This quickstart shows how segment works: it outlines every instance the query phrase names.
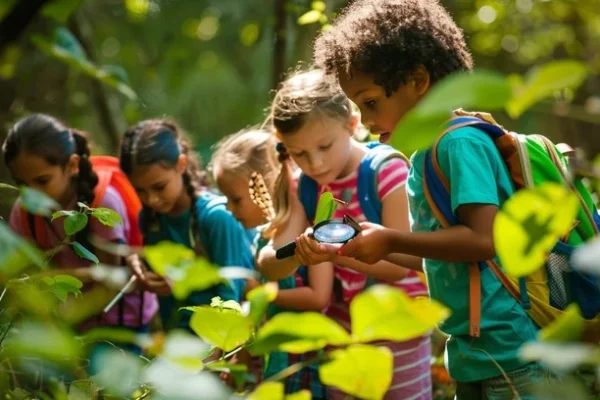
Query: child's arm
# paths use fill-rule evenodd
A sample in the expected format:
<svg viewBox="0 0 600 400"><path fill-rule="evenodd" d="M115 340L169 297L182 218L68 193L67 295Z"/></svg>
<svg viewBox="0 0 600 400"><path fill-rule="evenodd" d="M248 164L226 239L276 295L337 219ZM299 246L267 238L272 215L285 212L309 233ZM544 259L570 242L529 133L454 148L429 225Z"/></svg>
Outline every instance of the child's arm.
<svg viewBox="0 0 600 400"><path fill-rule="evenodd" d="M308 266L308 279L309 285L307 286L290 289L280 290L277 297L273 303L280 307L293 310L306 311L320 311L327 306L331 298L333 283L333 265L330 263L323 263L315 265Z"/></svg>
<svg viewBox="0 0 600 400"><path fill-rule="evenodd" d="M257 259L257 269L268 279L274 281L287 277L294 273L300 264L295 256L280 260L275 258L276 249L292 241L306 229L309 225L302 205L296 196L290 196L290 205L291 209L290 216L284 227L278 231L275 237L259 253Z"/></svg>

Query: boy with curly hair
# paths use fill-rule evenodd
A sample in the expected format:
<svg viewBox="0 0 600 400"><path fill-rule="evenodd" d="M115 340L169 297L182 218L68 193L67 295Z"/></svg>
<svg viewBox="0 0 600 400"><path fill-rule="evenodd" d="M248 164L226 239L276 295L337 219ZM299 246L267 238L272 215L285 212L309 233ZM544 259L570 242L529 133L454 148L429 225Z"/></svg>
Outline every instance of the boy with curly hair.
<svg viewBox="0 0 600 400"><path fill-rule="evenodd" d="M481 320L479 335L470 332L468 303L469 291L469 263L496 258L492 230L495 216L500 206L515 192L510 177L499 153L491 139L484 133L472 127L464 127L447 134L438 145L438 159L442 170L451 182L451 198L453 211L461 224L443 230L426 201L423 182L424 152L415 153L407 184L412 232L404 233L372 224L363 224L364 232L342 248L338 254L370 263L386 258L390 260L404 257L406 267L415 268L414 258L422 258L431 297L450 308L453 314L439 327L450 336L446 346L446 362L450 374L457 382L457 399L504 399L517 397L528 399L531 383L549 378L550 374L538 364L520 361L517 350L527 341L535 340L538 329L518 301L514 299L490 269L481 270ZM332 29L322 32L315 42L314 51L315 63L337 79L345 93L360 108L363 123L384 142L388 140L397 124L436 83L452 73L471 71L473 62L461 30L437 0L356 0L349 5L334 22ZM332 248L314 243L310 259L301 262L313 262Z"/></svg>

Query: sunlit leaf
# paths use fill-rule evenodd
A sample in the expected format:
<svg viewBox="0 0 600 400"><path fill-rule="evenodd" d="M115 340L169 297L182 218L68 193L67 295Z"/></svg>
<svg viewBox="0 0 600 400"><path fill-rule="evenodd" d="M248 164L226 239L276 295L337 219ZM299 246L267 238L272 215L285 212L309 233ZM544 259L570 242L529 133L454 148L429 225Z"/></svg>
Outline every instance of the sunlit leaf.
<svg viewBox="0 0 600 400"><path fill-rule="evenodd" d="M406 153L421 149L428 148L443 129L443 125L451 116L452 111L459 108L487 111L503 108L506 102L511 96L511 89L508 80L503 76L493 72L482 70L476 70L471 73L459 73L451 75L432 87L424 98L416 106L404 116L393 132L389 142L394 147Z"/></svg>
<svg viewBox="0 0 600 400"><path fill-rule="evenodd" d="M311 6L312 9L315 10L322 12L324 12L326 8L326 4L325 2L320 0L315 0L317 1L312 1Z"/></svg>
<svg viewBox="0 0 600 400"><path fill-rule="evenodd" d="M192 370L196 372L202 370L204 363L201 361L211 353L211 347L196 336L182 330L174 330L167 335L162 351L161 357L167 359L181 367L187 370Z"/></svg>
<svg viewBox="0 0 600 400"><path fill-rule="evenodd" d="M231 300L223 301L220 296L216 296L211 299L211 307L219 308L221 311L226 310L230 310L235 312L241 314L242 310L240 305L236 300ZM193 312L196 308L195 306Z"/></svg>
<svg viewBox="0 0 600 400"><path fill-rule="evenodd" d="M201 393L203 398L218 399L230 399L231 391L215 374L208 372L202 372L198 373L186 370L169 361L159 357L153 360L152 364L147 368L143 375L143 381L149 384L157 390L152 396L153 400L160 399L197 400Z"/></svg>
<svg viewBox="0 0 600 400"><path fill-rule="evenodd" d="M350 343L350 336L343 327L320 313L312 312L295 313L291 312L283 312L275 316L264 324L258 332L255 340L249 350L256 354L262 354L277 350L293 353L301 353L324 348L327 344L340 345Z"/></svg>
<svg viewBox="0 0 600 400"><path fill-rule="evenodd" d="M530 189L520 190L507 200L497 214L494 223L494 242L498 256L506 273L514 277L522 277L532 273L544 265L548 254L559 239L569 232L573 225L579 204L576 195L561 185L549 182Z"/></svg>
<svg viewBox="0 0 600 400"><path fill-rule="evenodd" d="M94 65L86 59L80 57L76 54L58 45L49 41L43 36L33 34L30 38L33 44L46 54L51 56L73 68L103 83L116 89L131 100L136 100L137 96L133 89L116 78L106 71Z"/></svg>
<svg viewBox="0 0 600 400"><path fill-rule="evenodd" d="M67 217L77 215L79 212L75 210L60 210L55 212L54 212L51 217L51 221L53 221L59 218L63 217Z"/></svg>
<svg viewBox="0 0 600 400"><path fill-rule="evenodd" d="M88 250L82 245L78 242L75 241L70 243L70 244L73 248L76 254L80 257L88 260L94 262L92 263L98 264L99 262L98 258L92 253Z"/></svg>
<svg viewBox="0 0 600 400"><path fill-rule="evenodd" d="M246 297L250 304L250 312L248 317L256 326L261 322L269 304L274 301L277 296L279 288L278 284L275 282L269 282L254 289L249 292Z"/></svg>
<svg viewBox="0 0 600 400"><path fill-rule="evenodd" d="M56 282L60 282L65 283L71 286L79 289L83 287L83 283L78 279L70 275L55 275L54 277L54 281Z"/></svg>
<svg viewBox="0 0 600 400"><path fill-rule="evenodd" d="M39 357L61 363L74 363L77 359L81 349L79 344L75 341L73 333L69 331L47 322L42 323L32 320L23 320L15 324L14 334L9 334L6 339L6 346L5 350L8 356L25 357Z"/></svg>
<svg viewBox="0 0 600 400"><path fill-rule="evenodd" d="M142 362L140 358L130 353L111 348L109 348L100 352L94 361L96 365L93 366L95 370L99 371L97 375L92 376L93 381L97 383L106 393L118 396L130 396L137 388L141 377L142 369Z"/></svg>
<svg viewBox="0 0 600 400"><path fill-rule="evenodd" d="M111 209L101 207L93 209L91 215L104 225L111 227L122 224L122 219L120 215L115 211Z"/></svg>
<svg viewBox="0 0 600 400"><path fill-rule="evenodd" d="M256 43L259 37L260 33L260 26L256 23L249 23L244 25L240 32L240 42L245 46L249 47Z"/></svg>
<svg viewBox="0 0 600 400"><path fill-rule="evenodd" d="M319 367L319 375L323 385L334 386L351 395L366 399L381 400L391 384L393 373L393 356L391 351L385 347L356 344L341 350L335 350L329 354L333 360Z"/></svg>
<svg viewBox="0 0 600 400"><path fill-rule="evenodd" d="M540 330L539 337L541 341L552 342L562 342L577 341L581 338L584 328L583 320L580 311L579 307L576 303L572 303L566 308L561 316Z"/></svg>
<svg viewBox="0 0 600 400"><path fill-rule="evenodd" d="M150 0L125 0L125 4L129 17L135 21L140 21L144 19L148 13L150 6Z"/></svg>
<svg viewBox="0 0 600 400"><path fill-rule="evenodd" d="M45 193L29 187L21 187L20 197L21 205L31 214L46 216L50 216L54 210L60 209L60 205L54 200L45 194Z"/></svg>
<svg viewBox="0 0 600 400"><path fill-rule="evenodd" d="M44 255L36 248L16 234L4 221L0 221L0 280L5 282L15 276L28 267L32 266L36 266L40 268L47 268Z"/></svg>
<svg viewBox="0 0 600 400"><path fill-rule="evenodd" d="M324 192L319 198L316 210L315 217L314 226L321 222L331 219L337 208L337 203L334 199L332 192Z"/></svg>
<svg viewBox="0 0 600 400"><path fill-rule="evenodd" d="M264 382L257 387L248 397L248 400L284 400L284 384L280 382Z"/></svg>
<svg viewBox="0 0 600 400"><path fill-rule="evenodd" d="M515 118L519 116L531 106L540 100L552 96L557 91L563 89L576 89L583 83L589 73L589 69L585 63L574 60L560 60L547 63L539 67L534 68L528 76L525 82L507 105L506 109L511 117Z"/></svg>
<svg viewBox="0 0 600 400"><path fill-rule="evenodd" d="M250 338L253 332L253 327L251 322L246 318L240 314L226 312L222 312L218 309L210 307L200 307L193 312L190 321L190 326L197 335L207 342L225 351L230 351L247 342Z"/></svg>
<svg viewBox="0 0 600 400"><path fill-rule="evenodd" d="M308 390L302 390L285 396L285 400L311 400L312 398L312 393Z"/></svg>
<svg viewBox="0 0 600 400"><path fill-rule="evenodd" d="M594 344L574 343L528 342L521 347L519 351L519 357L523 360L532 362L536 361L554 370L567 372L572 370L583 364L596 363L600 363L600 348Z"/></svg>
<svg viewBox="0 0 600 400"><path fill-rule="evenodd" d="M298 18L297 23L300 25L305 25L315 23L319 21L322 15L322 11L313 9L307 12Z"/></svg>
<svg viewBox="0 0 600 400"><path fill-rule="evenodd" d="M387 285L375 285L355 297L351 303L350 310L352 325L352 335L354 340L367 343L376 340L385 340L404 341L418 337L430 331L439 323L450 315L450 311L442 305L430 299L412 299L401 290Z"/></svg>
<svg viewBox="0 0 600 400"><path fill-rule="evenodd" d="M64 24L83 1L84 0L55 0L49 2L41 11L43 15L54 19L59 22Z"/></svg>
<svg viewBox="0 0 600 400"><path fill-rule="evenodd" d="M88 220L88 215L80 213L76 213L66 217L63 224L65 232L69 237L84 229L87 224Z"/></svg>

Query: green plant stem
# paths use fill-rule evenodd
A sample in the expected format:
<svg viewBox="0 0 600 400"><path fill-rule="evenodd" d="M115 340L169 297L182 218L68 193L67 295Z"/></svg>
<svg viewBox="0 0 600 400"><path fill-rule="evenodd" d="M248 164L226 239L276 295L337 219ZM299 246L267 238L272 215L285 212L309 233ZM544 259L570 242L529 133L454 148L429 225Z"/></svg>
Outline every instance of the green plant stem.
<svg viewBox="0 0 600 400"><path fill-rule="evenodd" d="M298 372L304 368L313 364L315 364L328 358L321 355L316 356L311 358L305 361L296 363L291 365L274 375L264 380L266 382L275 381L279 381L284 379Z"/></svg>
<svg viewBox="0 0 600 400"><path fill-rule="evenodd" d="M244 348L245 347L241 346L237 348L228 353L227 353L222 356L217 360L213 360L208 362L204 364L205 366L208 365L230 358L234 355L240 351L244 349Z"/></svg>

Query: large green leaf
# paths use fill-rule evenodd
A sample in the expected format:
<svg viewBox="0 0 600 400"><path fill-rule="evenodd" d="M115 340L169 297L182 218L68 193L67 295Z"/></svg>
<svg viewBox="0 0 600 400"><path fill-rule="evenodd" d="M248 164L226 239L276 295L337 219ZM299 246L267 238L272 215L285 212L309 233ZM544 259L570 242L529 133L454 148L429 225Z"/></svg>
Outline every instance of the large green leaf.
<svg viewBox="0 0 600 400"><path fill-rule="evenodd" d="M295 313L291 312L284 312L277 315L265 323L258 332L257 337L249 349L256 354L262 354L277 350L293 353L302 353L323 348L327 345L342 345L350 342L350 336L343 327L320 313L312 312Z"/></svg>
<svg viewBox="0 0 600 400"><path fill-rule="evenodd" d="M15 276L28 267L32 266L36 266L40 268L46 268L45 256L36 248L16 234L4 221L0 221L0 281L5 282Z"/></svg>
<svg viewBox="0 0 600 400"><path fill-rule="evenodd" d="M319 375L323 384L336 387L349 394L364 399L382 399L391 384L393 373L393 354L388 348L368 345L356 344L341 350L335 350L329 354L333 360L319 367Z"/></svg>
<svg viewBox="0 0 600 400"><path fill-rule="evenodd" d="M276 282L269 282L252 290L247 294L247 298L250 303L250 311L248 318L257 326L259 325L269 305L277 296L278 290L278 286Z"/></svg>
<svg viewBox="0 0 600 400"><path fill-rule="evenodd" d="M450 310L433 300L425 299L412 299L400 289L385 285L375 285L355 297L351 303L350 310L352 325L352 335L354 340L367 343L376 340L386 340L403 341L415 338L429 332L439 323L449 316Z"/></svg>
<svg viewBox="0 0 600 400"><path fill-rule="evenodd" d="M253 325L249 320L240 314L231 312L223 312L216 308L208 307L199 307L194 311L190 320L190 326L198 336L209 343L227 352L232 350L246 343L250 338L253 332Z"/></svg>
<svg viewBox="0 0 600 400"><path fill-rule="evenodd" d="M211 264L208 260L201 258L195 258L195 252L185 246L166 241L153 246L148 246L144 248L144 256L152 269L162 276L166 276L171 280L173 295L178 299L182 300L186 298L194 291L206 289L224 281L224 280L219 274L219 268Z"/></svg>
<svg viewBox="0 0 600 400"><path fill-rule="evenodd" d="M65 24L71 15L84 0L55 0L49 2L41 11L43 15L52 18L61 23Z"/></svg>
<svg viewBox="0 0 600 400"><path fill-rule="evenodd" d="M73 235L85 228L88 222L88 215L80 213L76 213L73 215L67 216L64 221L63 225L64 227L65 233L69 236Z"/></svg>
<svg viewBox="0 0 600 400"><path fill-rule="evenodd" d="M48 216L52 215L53 211L58 209L61 207L58 203L43 192L37 190L29 187L21 187L20 200L22 205L29 213L37 215Z"/></svg>
<svg viewBox="0 0 600 400"><path fill-rule="evenodd" d="M139 385L142 371L142 360L131 353L116 349L106 349L99 353L95 361L97 370L99 371L97 375L92 376L92 380L100 386L108 394L122 397L126 396L129 398Z"/></svg>
<svg viewBox="0 0 600 400"><path fill-rule="evenodd" d="M122 224L122 219L120 215L115 211L111 209L107 208L99 207L101 208L96 208L92 210L91 215L104 225L111 227Z"/></svg>
<svg viewBox="0 0 600 400"><path fill-rule="evenodd" d="M337 203L334 199L332 192L324 192L320 197L316 209L314 225L316 225L321 222L327 220L331 219L337 207Z"/></svg>
<svg viewBox="0 0 600 400"><path fill-rule="evenodd" d="M471 73L459 73L451 75L435 85L417 106L405 115L393 132L389 142L392 146L406 153L429 147L442 131L444 122L449 119L453 110L460 108L483 111L503 108L511 95L511 88L507 78L494 72L482 70L476 70Z"/></svg>
<svg viewBox="0 0 600 400"><path fill-rule="evenodd" d="M285 391L284 390L284 384L281 382L264 382L257 387L248 397L248 400L283 400Z"/></svg>
<svg viewBox="0 0 600 400"><path fill-rule="evenodd" d="M554 95L558 91L564 89L577 89L585 80L589 73L589 68L582 62L574 60L558 60L543 65L532 70L528 75L525 83L517 87L513 97L507 104L506 109L511 117L516 118L538 101Z"/></svg>
<svg viewBox="0 0 600 400"><path fill-rule="evenodd" d="M83 285L81 281L73 276L67 275L57 275L52 277L48 276L43 278L43 281L49 286L49 290L57 296L57 298L63 302L65 302L67 298L70 293L76 296L81 295L81 290L80 290Z"/></svg>
<svg viewBox="0 0 600 400"><path fill-rule="evenodd" d="M111 74L110 72L93 64L75 50L77 46L71 46L66 48L56 41L51 43L43 36L33 34L31 38L32 43L42 51L82 73L83 73L105 84L114 88L132 100L136 100L138 95L125 83L121 79L120 75ZM63 32L65 28L60 28L55 37L65 36ZM77 41L73 39L72 43Z"/></svg>
<svg viewBox="0 0 600 400"><path fill-rule="evenodd" d="M80 257L88 260L91 261L96 264L99 264L99 261L97 257L82 245L78 242L75 241L70 243L70 244L73 248L76 254Z"/></svg>

